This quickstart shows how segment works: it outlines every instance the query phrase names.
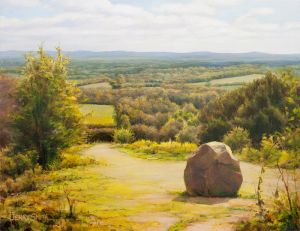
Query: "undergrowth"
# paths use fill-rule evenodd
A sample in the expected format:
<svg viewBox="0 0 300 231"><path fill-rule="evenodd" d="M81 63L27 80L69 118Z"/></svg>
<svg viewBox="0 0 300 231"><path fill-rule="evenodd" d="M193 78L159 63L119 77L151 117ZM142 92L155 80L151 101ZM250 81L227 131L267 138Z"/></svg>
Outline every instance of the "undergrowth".
<svg viewBox="0 0 300 231"><path fill-rule="evenodd" d="M147 140L140 140L130 144L126 144L120 145L123 151L138 157L147 159L151 159L174 160L184 160L197 149L197 145L192 143L182 143L170 141L171 142L163 142L159 143Z"/></svg>

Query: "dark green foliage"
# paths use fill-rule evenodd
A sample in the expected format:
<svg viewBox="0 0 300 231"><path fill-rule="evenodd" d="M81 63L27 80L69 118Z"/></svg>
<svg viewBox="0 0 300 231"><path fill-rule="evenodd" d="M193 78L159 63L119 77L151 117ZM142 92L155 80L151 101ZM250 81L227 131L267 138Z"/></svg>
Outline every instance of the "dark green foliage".
<svg viewBox="0 0 300 231"><path fill-rule="evenodd" d="M215 98L219 91L202 87L196 88L176 87L174 86L166 89L160 88L122 89L115 92L114 100L116 113L115 118L118 128L131 128L135 135L135 139L148 139L154 141L163 141L176 140L177 135L181 132L182 141L186 139L183 136L187 137L186 131L181 131L185 127L193 127L198 129L192 129L196 134L190 134L188 140L198 141L194 138L198 136L199 131L198 127L199 123L197 116L199 107L201 108L206 102Z"/></svg>
<svg viewBox="0 0 300 231"><path fill-rule="evenodd" d="M163 141L174 140L176 139L176 135L180 132L183 127L183 122L178 121L174 119L170 119L161 129L160 132L161 136L161 140Z"/></svg>
<svg viewBox="0 0 300 231"><path fill-rule="evenodd" d="M199 138L198 140L199 129L198 127L192 126L186 126L176 135L176 139L178 142L185 143L183 142L196 143L197 145Z"/></svg>
<svg viewBox="0 0 300 231"><path fill-rule="evenodd" d="M13 230L14 231L32 231L33 229L31 227L30 223L18 220L18 219L0 218L0 230L7 231Z"/></svg>
<svg viewBox="0 0 300 231"><path fill-rule="evenodd" d="M157 128L153 126L149 126L144 124L136 124L132 126L132 131L134 132L136 139L143 139L156 141L159 140L159 136L160 136L159 132Z"/></svg>
<svg viewBox="0 0 300 231"><path fill-rule="evenodd" d="M15 154L12 153L8 150L0 150L0 181L6 178L7 177L11 177L15 179L18 176L22 174L27 170L30 170L34 168L34 166L33 153L29 152L20 154L21 153Z"/></svg>
<svg viewBox="0 0 300 231"><path fill-rule="evenodd" d="M200 137L200 141L204 143L206 142L215 141L220 141L222 140L224 135L231 130L232 126L228 123L220 119L213 119L209 121L202 132Z"/></svg>
<svg viewBox="0 0 300 231"><path fill-rule="evenodd" d="M9 145L12 139L11 118L12 113L17 110L15 97L14 96L16 82L15 79L14 79L7 77L1 77L0 75L0 149L4 147Z"/></svg>
<svg viewBox="0 0 300 231"><path fill-rule="evenodd" d="M249 137L249 132L243 128L235 127L228 133L224 136L223 142L229 146L232 150L234 152L241 152L243 148L248 147L251 143L251 141Z"/></svg>
<svg viewBox="0 0 300 231"><path fill-rule="evenodd" d="M265 78L253 82L242 88L228 93L209 104L200 112L200 120L205 124L207 124L204 129L202 137L204 141L221 140L223 135L229 130L231 126L238 126L248 130L253 143L258 144L264 134L269 135L274 133L283 131L288 122L287 113L287 108L289 108L289 98L290 88L283 78L278 77L272 73L268 73Z"/></svg>
<svg viewBox="0 0 300 231"><path fill-rule="evenodd" d="M87 141L92 143L95 142L103 141L107 142L111 142L113 141L114 131L115 128L111 127L91 127L87 129Z"/></svg>
<svg viewBox="0 0 300 231"><path fill-rule="evenodd" d="M17 94L20 110L15 116L14 121L15 133L15 145L16 151L24 152L29 151L35 152L37 156L37 162L45 168L55 159L62 149L66 148L80 141L83 133L81 121L81 114L78 108L76 95L79 93L72 85L66 82L67 71L65 67L68 62L66 58L62 56L59 49L56 58L49 57L41 48L37 57L28 55L24 72L25 77L21 82L17 90Z"/></svg>

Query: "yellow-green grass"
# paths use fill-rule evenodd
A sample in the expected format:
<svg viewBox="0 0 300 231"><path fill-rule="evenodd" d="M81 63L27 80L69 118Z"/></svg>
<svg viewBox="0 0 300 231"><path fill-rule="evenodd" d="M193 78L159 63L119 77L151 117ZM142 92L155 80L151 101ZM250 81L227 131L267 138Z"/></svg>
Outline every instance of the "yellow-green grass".
<svg viewBox="0 0 300 231"><path fill-rule="evenodd" d="M99 164L47 172L41 175L37 191L14 195L6 200L6 211L2 211L7 214L11 211L16 214L21 215L25 218L30 217L36 217L43 221L43 216L54 217L66 217L69 209L65 192L67 191L70 198L75 200L75 210L76 220L66 220L72 224L74 230L149 230L154 230L158 228L162 230L176 231L183 230L194 223L217 219L221 220L243 210L247 211L253 208L248 201L254 205L254 201L246 199L232 199L228 198L220 199L197 197L188 197L183 191L182 177L184 162L179 163L172 161L168 162L139 160L118 152L114 149L106 148L104 143L85 153L89 155L101 152L96 158ZM34 220L36 230L44 230L41 223ZM160 225L170 219L168 228L162 229ZM55 218L57 222L64 222L64 219ZM247 189L243 194L249 195ZM147 172L152 174L150 178Z"/></svg>
<svg viewBox="0 0 300 231"><path fill-rule="evenodd" d="M240 84L252 82L254 80L259 79L264 77L264 75L262 74L250 74L252 75L247 75L243 76L235 77L228 78L218 79L210 81L210 84L214 85L227 84L233 84L242 83Z"/></svg>
<svg viewBox="0 0 300 231"><path fill-rule="evenodd" d="M114 126L115 122L113 116L115 112L114 111L114 107L111 105L101 105L87 104L83 104L79 106L81 111L84 115L85 117L85 124L89 125L106 126Z"/></svg>
<svg viewBox="0 0 300 231"><path fill-rule="evenodd" d="M39 221L33 221L34 226L39 230L44 230L43 217L60 216L65 217L69 209L65 191L67 191L70 198L75 200L75 210L76 220L72 221L73 228L80 230L88 229L93 230L140 230L153 229L159 226L158 222L150 219L146 221L131 218L133 217L139 218L145 214L167 214L178 219L169 230L180 230L192 223L200 221L204 221L212 217L221 217L230 213L230 209L198 203L188 203L185 201L173 201L153 202L149 201L142 196L152 193L146 189L144 190L133 188L125 183L119 181L99 174L97 166L92 167L79 167L71 169L65 169L48 173L41 176L42 182L38 191L20 194L7 199L6 204L6 211L0 214L10 211L22 217L26 220L27 218L36 217Z"/></svg>
<svg viewBox="0 0 300 231"><path fill-rule="evenodd" d="M149 159L170 160L184 160L192 153L197 150L197 145L193 143L166 142L159 143L147 140L140 140L130 144L120 145L121 150L133 156L145 159Z"/></svg>
<svg viewBox="0 0 300 231"><path fill-rule="evenodd" d="M106 89L112 89L112 85L111 87L110 83L106 82L100 82L102 83L97 83L89 84L81 86L80 87L80 88L85 89L97 88Z"/></svg>
<svg viewBox="0 0 300 231"><path fill-rule="evenodd" d="M245 84L253 81L257 79L263 78L265 76L262 74L250 74L252 75L247 75L234 77L218 79L213 80L206 82L192 83L186 84L189 86L193 87L206 86L217 87L228 90L235 89Z"/></svg>
<svg viewBox="0 0 300 231"><path fill-rule="evenodd" d="M151 226L155 225L150 222L145 224L135 223L127 219L127 217L143 211L148 206L143 204L131 204L130 202L137 194L130 189L126 185L101 175L96 172L91 168L78 167L73 169L64 169L59 171L55 171L48 174L43 175L43 182L48 183L42 185L38 191L22 194L9 198L6 202L6 208L16 214L26 217L37 217L40 221L45 216L63 216L68 213L68 206L67 199L65 195L65 191L69 192L69 197L75 200L75 213L78 219L72 223L79 223L80 230L84 230L85 224L92 228L95 224L94 230L128 230L132 228L135 230L143 230L145 226ZM36 222L37 230L43 230L41 223ZM20 203L22 206L18 206Z"/></svg>
<svg viewBox="0 0 300 231"><path fill-rule="evenodd" d="M197 82L195 83L188 83L185 85L192 87L198 87L205 86L210 82Z"/></svg>

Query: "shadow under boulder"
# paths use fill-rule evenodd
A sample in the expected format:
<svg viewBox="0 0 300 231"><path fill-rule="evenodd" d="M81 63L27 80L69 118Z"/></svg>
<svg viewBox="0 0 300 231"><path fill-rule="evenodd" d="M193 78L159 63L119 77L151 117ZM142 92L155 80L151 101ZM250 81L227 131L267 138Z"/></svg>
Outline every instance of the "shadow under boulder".
<svg viewBox="0 0 300 231"><path fill-rule="evenodd" d="M235 159L230 148L223 143L217 142L210 142L200 146L196 153L187 160L187 165L184 172L184 179L188 195L195 195L210 197L233 197L237 195L238 191L241 186L243 179L239 163L239 161Z"/></svg>

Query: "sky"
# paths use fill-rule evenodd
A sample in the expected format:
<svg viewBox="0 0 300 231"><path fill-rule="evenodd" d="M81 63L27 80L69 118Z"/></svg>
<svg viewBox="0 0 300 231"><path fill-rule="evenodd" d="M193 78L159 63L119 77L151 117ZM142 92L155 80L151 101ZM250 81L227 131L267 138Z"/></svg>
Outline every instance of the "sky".
<svg viewBox="0 0 300 231"><path fill-rule="evenodd" d="M300 53L300 0L0 0L0 50L35 50L42 44L48 50L53 50L58 46L67 51L81 50L102 51L153 51L186 52L206 51L217 52L260 52L288 54L293 53Z"/></svg>

